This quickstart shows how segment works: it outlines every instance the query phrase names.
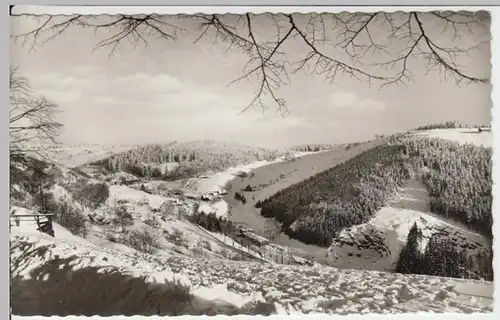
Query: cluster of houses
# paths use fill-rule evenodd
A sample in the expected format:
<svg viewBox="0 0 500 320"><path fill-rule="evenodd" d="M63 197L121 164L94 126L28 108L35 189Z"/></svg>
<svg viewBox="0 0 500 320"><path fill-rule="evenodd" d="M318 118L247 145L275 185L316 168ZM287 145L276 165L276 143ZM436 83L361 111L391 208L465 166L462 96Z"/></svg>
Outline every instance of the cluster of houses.
<svg viewBox="0 0 500 320"><path fill-rule="evenodd" d="M109 184L114 185L130 185L136 183L140 181L140 179L135 176L134 175L122 172L117 172L119 173L116 173L112 176L106 179Z"/></svg>
<svg viewBox="0 0 500 320"><path fill-rule="evenodd" d="M214 191L205 193L201 195L200 199L203 201L212 201L227 195L227 191L225 190L222 190L218 191Z"/></svg>

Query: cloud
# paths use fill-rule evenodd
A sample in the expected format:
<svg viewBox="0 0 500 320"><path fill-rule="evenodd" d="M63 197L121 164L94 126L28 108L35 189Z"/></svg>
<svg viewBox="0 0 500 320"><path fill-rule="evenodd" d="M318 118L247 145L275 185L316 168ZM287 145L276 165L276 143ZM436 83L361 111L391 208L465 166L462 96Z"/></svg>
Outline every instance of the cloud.
<svg viewBox="0 0 500 320"><path fill-rule="evenodd" d="M358 112L380 112L386 110L386 105L381 102L371 98L360 99L356 94L347 92L338 92L330 95L329 100L332 109L347 109Z"/></svg>
<svg viewBox="0 0 500 320"><path fill-rule="evenodd" d="M102 70L94 68L84 69L76 66L75 70L71 69L66 73L56 72L31 74L29 80L35 92L42 95L60 104L63 109L68 108L70 104L78 102L85 102L86 108L119 106L123 108L132 107L154 108L158 105L162 105L172 109L191 107L200 107L220 101L224 101L218 95L203 89L191 83L181 81L176 77L163 73L154 74L144 73L137 73L130 75L119 75L107 74Z"/></svg>
<svg viewBox="0 0 500 320"><path fill-rule="evenodd" d="M326 125L326 128L335 128L339 127L339 123L334 121L328 121Z"/></svg>
<svg viewBox="0 0 500 320"><path fill-rule="evenodd" d="M358 102L358 96L352 93L340 92L336 92L338 93L331 94L330 97L330 101L337 107L341 108L349 106L351 106L357 102Z"/></svg>
<svg viewBox="0 0 500 320"><path fill-rule="evenodd" d="M61 119L65 125L65 133L77 140L94 141L101 139L142 142L167 141L173 137L177 139L198 139L203 136L209 139L224 140L247 136L249 141L256 137L285 136L317 127L318 123L302 115L287 115L283 118L279 113L270 111L263 114L260 108L252 108L239 115L252 93L234 92L225 88L214 88L205 86L164 73L155 74L142 71L138 73L117 75L102 69L90 68L86 70L80 67L62 72L38 73L29 78L36 86L36 91L59 104L63 112ZM82 124L89 124L83 130Z"/></svg>
<svg viewBox="0 0 500 320"><path fill-rule="evenodd" d="M371 111L378 112L383 111L386 109L386 105L383 103L373 99L369 98L362 100L358 102L353 106L355 110L362 111Z"/></svg>

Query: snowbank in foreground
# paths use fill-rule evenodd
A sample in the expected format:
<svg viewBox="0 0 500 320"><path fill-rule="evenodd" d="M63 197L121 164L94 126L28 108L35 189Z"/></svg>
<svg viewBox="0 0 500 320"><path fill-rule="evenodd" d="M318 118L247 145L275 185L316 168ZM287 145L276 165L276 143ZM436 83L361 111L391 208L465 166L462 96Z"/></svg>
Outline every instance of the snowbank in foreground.
<svg viewBox="0 0 500 320"><path fill-rule="evenodd" d="M322 312L340 314L363 313L398 313L416 309L425 312L492 312L492 283L413 275L406 275L356 270L344 270L321 266L311 267L265 264L246 261L240 262L225 260L207 260L191 258L179 255L127 253L81 244L70 243L63 239L56 239L40 234L39 236L29 235L11 236L11 266L15 275L29 280L31 271L57 258L62 259L75 258L67 266L74 270L92 266L104 271L113 268L124 274L135 276L146 276L146 281L161 283L167 280L177 280L186 285L191 286L191 293L213 301L224 301L238 305L251 301L273 301L278 304L280 313ZM464 296L461 292L467 293L470 285L477 285L479 293L471 293L471 296ZM43 278L50 278L50 274L38 274Z"/></svg>

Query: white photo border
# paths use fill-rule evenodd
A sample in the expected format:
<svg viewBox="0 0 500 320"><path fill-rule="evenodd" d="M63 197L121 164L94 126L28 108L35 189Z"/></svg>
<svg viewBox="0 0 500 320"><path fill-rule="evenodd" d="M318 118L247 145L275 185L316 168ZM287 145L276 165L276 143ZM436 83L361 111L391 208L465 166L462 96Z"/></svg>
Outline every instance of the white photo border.
<svg viewBox="0 0 500 320"><path fill-rule="evenodd" d="M14 12L19 13L19 10L33 10L37 13L61 14L84 13L90 14L127 12L142 13L152 12L169 14L184 13L242 13L250 11L255 13L270 12L313 12L366 11L383 10L388 12L416 10L420 11L443 10L469 10L473 11L484 10L491 12L492 19L492 55L492 79L493 87L491 98L493 103L492 112L493 149L493 195L499 194L499 186L495 182L500 181L500 153L496 152L500 147L500 140L495 138L495 133L500 125L500 108L496 108L496 102L500 102L500 90L494 85L496 81L500 81L500 59L500 46L500 33L497 35L493 30L500 30L500 6L500 0L459 0L407 1L353 0L349 1L331 0L315 1L299 0L242 0L186 0L182 1L154 0L145 1L123 0L67 0L63 1L53 0L41 0L35 1L11 0ZM8 106L8 76L9 54L10 40L9 42L10 26L9 7L4 5L4 18L0 19L1 29L0 46L2 50L2 57L6 63L2 63L2 105ZM438 314L424 313L393 315L349 315L351 319L366 317L392 318L426 318L455 319L463 317L472 317L480 319L495 319L494 314L499 314L500 304L495 297L494 302L494 312L489 314ZM9 177L8 170L8 137L7 129L1 140L3 152L1 159L1 173L0 180L4 181L1 200L4 208L8 208L9 199L8 186ZM9 315L9 263L3 263L1 272L4 276L1 284L3 288L0 298L0 315ZM9 250L8 213L4 210L4 238L1 254L9 260ZM495 215L493 224L494 244L494 270L500 266L500 259L497 255L499 228ZM300 319L305 318L316 319L339 318L339 316L316 315L284 316L275 315L271 319ZM93 316L89 319L164 319L168 317L121 316L105 317ZM90 318L73 316L65 317L28 317L12 316L12 319L85 319ZM215 316L211 319L258 319L262 316ZM494 195L493 204L493 212L500 212L499 200ZM7 125L8 113L7 108L3 108L4 116L0 116ZM181 319L197 319L202 317L188 316L175 317ZM494 282L494 297L499 289L498 281Z"/></svg>

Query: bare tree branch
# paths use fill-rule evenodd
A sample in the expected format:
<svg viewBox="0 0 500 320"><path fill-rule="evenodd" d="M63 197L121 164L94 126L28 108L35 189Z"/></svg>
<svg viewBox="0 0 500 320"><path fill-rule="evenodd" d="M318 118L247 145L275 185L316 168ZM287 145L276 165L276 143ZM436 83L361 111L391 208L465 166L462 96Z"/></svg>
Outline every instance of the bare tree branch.
<svg viewBox="0 0 500 320"><path fill-rule="evenodd" d="M107 32L106 37L97 42L94 49L109 48L111 56L115 54L120 44L125 40L136 46L142 44L146 46L152 37L166 41L174 41L187 32L181 25L181 21L190 20L198 26L194 44L208 37L216 44L223 43L227 45L226 51L237 49L249 58L241 76L228 85L244 80L258 79L256 94L242 112L253 106L259 106L265 110L267 96L277 107L279 112L284 113L288 110L286 101L278 95L279 88L291 82L290 76L300 72L323 76L328 83L332 83L341 75L354 78L367 83L377 82L381 88L394 84L407 84L415 79L410 69L410 61L422 63L429 72L438 71L446 79L451 78L457 83L488 83L490 78L471 74L458 62L470 52L488 43L489 39L478 39L474 44L447 46L440 43L442 39L454 44L464 37L475 40L475 36L489 34L490 15L484 12L435 12L426 13L411 12L337 13L313 13L306 16L288 14L236 15L198 14L189 16L145 15L124 15L106 16L103 23L103 16L74 15L69 17L21 15L39 19L39 26L27 32L15 35L14 39L22 39L24 43L31 43L31 51L37 43L44 44L62 34L72 26ZM307 49L305 53L291 52L285 45L293 42L294 46L301 45ZM264 25L270 24L265 37L258 36Z"/></svg>
<svg viewBox="0 0 500 320"><path fill-rule="evenodd" d="M11 159L21 159L28 155L38 155L46 159L47 155L43 153L44 149L42 145L48 143L57 143L56 138L63 126L54 118L58 111L58 107L43 97L34 97L31 92L28 82L25 78L18 75L18 69L14 68L10 70L10 79L9 83L10 95L9 127L10 147L9 147Z"/></svg>

